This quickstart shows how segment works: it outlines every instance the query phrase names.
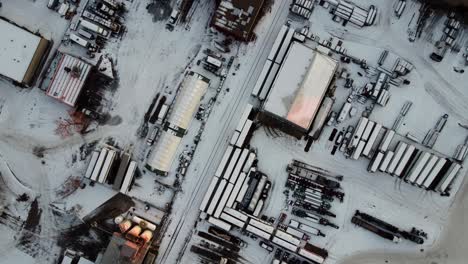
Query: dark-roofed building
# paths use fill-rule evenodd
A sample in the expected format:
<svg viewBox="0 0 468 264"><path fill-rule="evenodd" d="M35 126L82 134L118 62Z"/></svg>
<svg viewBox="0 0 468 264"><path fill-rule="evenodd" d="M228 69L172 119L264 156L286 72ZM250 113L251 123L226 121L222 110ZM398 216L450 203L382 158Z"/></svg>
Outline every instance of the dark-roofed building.
<svg viewBox="0 0 468 264"><path fill-rule="evenodd" d="M264 3L266 0L219 0L218 5L212 20L212 25L219 30L226 34L234 36L237 39L247 41L250 39L252 32Z"/></svg>

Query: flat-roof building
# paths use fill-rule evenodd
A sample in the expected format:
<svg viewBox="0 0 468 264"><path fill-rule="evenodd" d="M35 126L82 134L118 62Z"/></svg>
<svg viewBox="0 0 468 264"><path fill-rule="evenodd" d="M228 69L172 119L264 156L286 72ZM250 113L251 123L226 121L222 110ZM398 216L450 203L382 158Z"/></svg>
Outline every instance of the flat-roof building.
<svg viewBox="0 0 468 264"><path fill-rule="evenodd" d="M46 92L47 95L56 99L70 106L74 107L76 104L79 96L91 71L92 67L90 64L68 54L62 53L57 53L57 64Z"/></svg>
<svg viewBox="0 0 468 264"><path fill-rule="evenodd" d="M259 15L264 3L264 0L252 0L248 1L242 0L220 0L218 5L212 19L212 25L222 32L233 36L237 39L244 40L249 40Z"/></svg>
<svg viewBox="0 0 468 264"><path fill-rule="evenodd" d="M333 79L338 64L337 61L298 42L293 42L277 75L268 96L265 101L263 107L263 112L275 119L281 120L304 133L308 131L316 115L320 108L323 99Z"/></svg>
<svg viewBox="0 0 468 264"><path fill-rule="evenodd" d="M40 70L42 62L49 49L49 41L22 28L0 17L0 75L12 80L24 86L32 86Z"/></svg>

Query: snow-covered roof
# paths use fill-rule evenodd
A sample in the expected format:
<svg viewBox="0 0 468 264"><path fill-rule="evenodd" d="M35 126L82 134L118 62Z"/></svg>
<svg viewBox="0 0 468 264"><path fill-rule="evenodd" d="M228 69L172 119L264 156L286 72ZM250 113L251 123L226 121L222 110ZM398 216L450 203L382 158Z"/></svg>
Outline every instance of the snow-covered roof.
<svg viewBox="0 0 468 264"><path fill-rule="evenodd" d="M41 41L41 37L35 35L0 18L0 74L16 81L22 83L25 76Z"/></svg>
<svg viewBox="0 0 468 264"><path fill-rule="evenodd" d="M337 62L329 57L313 50L306 46L297 42L293 42L282 66L276 78L269 94L264 104L264 110L277 116L285 119L294 124L307 130L310 126L316 114L320 107L321 102L329 86L337 67Z"/></svg>
<svg viewBox="0 0 468 264"><path fill-rule="evenodd" d="M67 54L59 53L60 58L54 74L47 90L46 94L71 106L75 106L79 95L91 70L91 65L79 59Z"/></svg>
<svg viewBox="0 0 468 264"><path fill-rule="evenodd" d="M147 168L155 172L165 173L169 171L170 169L178 147L180 143L182 138L176 135L171 129L167 131L163 131L161 136L152 152L148 159L147 164Z"/></svg>
<svg viewBox="0 0 468 264"><path fill-rule="evenodd" d="M177 97L176 101L173 108L173 111L168 121L172 125L170 126L175 126L186 131L199 105L201 99L205 93L209 85L209 81L204 76L192 72L187 75L182 84L180 89L180 93Z"/></svg>

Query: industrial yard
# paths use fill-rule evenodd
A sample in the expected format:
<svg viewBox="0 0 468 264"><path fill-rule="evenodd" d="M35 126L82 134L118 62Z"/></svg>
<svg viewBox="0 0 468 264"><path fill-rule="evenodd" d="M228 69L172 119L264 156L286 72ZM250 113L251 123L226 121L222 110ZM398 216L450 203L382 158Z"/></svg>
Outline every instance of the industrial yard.
<svg viewBox="0 0 468 264"><path fill-rule="evenodd" d="M468 95L467 84L468 48L466 10L418 0L290 0L286 1L196 0L55 0L45 1L19 0L0 3L0 72L0 229L3 235L0 245L0 263L269 263L450 264L466 263L466 221L468 134Z"/></svg>

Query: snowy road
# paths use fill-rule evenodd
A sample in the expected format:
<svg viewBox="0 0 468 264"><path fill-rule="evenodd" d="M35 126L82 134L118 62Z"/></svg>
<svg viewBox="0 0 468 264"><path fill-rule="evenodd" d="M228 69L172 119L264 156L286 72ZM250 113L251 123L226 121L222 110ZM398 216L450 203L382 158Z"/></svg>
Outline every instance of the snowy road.
<svg viewBox="0 0 468 264"><path fill-rule="evenodd" d="M230 87L230 93L223 100L219 106L215 107L206 127L202 142L197 151L190 170L187 174L190 178L186 180L183 187L186 192L175 201L174 212L171 216L172 221L162 242L160 254L157 261L161 263L176 263L181 261L182 257L181 253L185 248L194 230L193 226L197 220L199 213L198 209L212 175L227 145L227 141L237 123L242 110L249 100L251 91L276 36L286 19L288 12L288 1L279 1L273 7L273 14L261 21L259 26L260 30L266 30L266 34L262 32L254 45L248 43L246 55L239 59L244 68L233 77L229 76L224 87ZM243 59L248 60L243 63Z"/></svg>

